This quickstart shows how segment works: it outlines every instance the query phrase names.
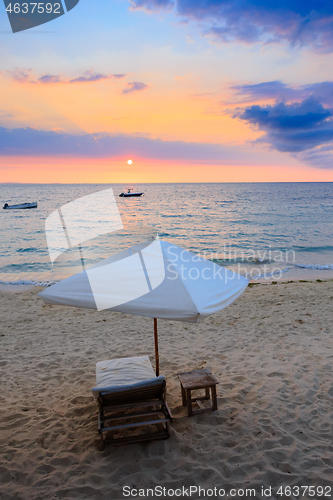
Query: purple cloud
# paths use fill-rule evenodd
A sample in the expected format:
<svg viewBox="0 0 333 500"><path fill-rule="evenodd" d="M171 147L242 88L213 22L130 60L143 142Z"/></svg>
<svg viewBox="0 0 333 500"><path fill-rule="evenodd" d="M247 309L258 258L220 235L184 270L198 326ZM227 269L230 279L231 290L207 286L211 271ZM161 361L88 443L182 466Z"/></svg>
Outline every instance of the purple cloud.
<svg viewBox="0 0 333 500"><path fill-rule="evenodd" d="M293 46L307 45L317 51L329 53L333 51L333 31L332 27L333 3L326 0L277 0L273 2L269 0L175 0L174 4L176 13L184 18L198 22L202 34L211 36L220 41L226 43L234 41L239 41L249 44L257 42L268 43L277 43L288 42ZM132 9L142 9L153 11L169 8L173 6L173 2L169 0L131 0Z"/></svg>
<svg viewBox="0 0 333 500"><path fill-rule="evenodd" d="M299 86L294 86L288 85L279 81L270 81L257 84L236 85L231 87L237 97L243 97L240 102L251 102L266 99L274 99L281 102L287 102L306 99L310 97L314 97L322 103L329 105L333 105L333 82L329 81Z"/></svg>
<svg viewBox="0 0 333 500"><path fill-rule="evenodd" d="M62 82L61 78L57 75L45 75L39 78L38 77L38 82L46 84L54 83L58 83Z"/></svg>
<svg viewBox="0 0 333 500"><path fill-rule="evenodd" d="M33 70L31 69L26 70L24 69L16 69L12 71L7 71L3 72L11 77L11 79L19 83L28 83L32 84L39 83L45 84L72 83L84 83L95 82L114 78L119 79L125 78L126 74L103 74L90 71L86 71L83 75L73 79L64 79L59 76L61 75L51 75L47 74L35 79L32 78L31 74Z"/></svg>
<svg viewBox="0 0 333 500"><path fill-rule="evenodd" d="M20 69L16 69L11 71L5 71L5 73L9 75L11 79L19 83L34 83L31 79L31 75L32 69Z"/></svg>
<svg viewBox="0 0 333 500"><path fill-rule="evenodd" d="M292 155L301 161L311 166L316 168L327 169L332 169L333 161L333 144L327 144L329 145L320 146L310 150L298 154Z"/></svg>
<svg viewBox="0 0 333 500"><path fill-rule="evenodd" d="M231 112L234 117L245 121L258 130L266 132L254 142L270 144L271 148L283 152L288 152L299 160L316 168L333 168L333 82L329 81L297 86L292 86L279 81L273 81L256 84L237 85L230 88L235 92L236 96L242 98L241 102L254 102L266 99L277 99L274 105L255 105L239 108Z"/></svg>
<svg viewBox="0 0 333 500"><path fill-rule="evenodd" d="M69 80L69 83L75 83L80 82L78 83L94 82L111 78L111 75L107 75L98 73L94 73L90 71L88 71L82 76L78 77L74 79Z"/></svg>
<svg viewBox="0 0 333 500"><path fill-rule="evenodd" d="M153 159L187 161L198 163L227 164L256 164L260 163L260 156L254 151L241 151L239 147L225 146L218 144L201 143L178 141L169 141L124 135L113 136L104 134L95 134L73 135L63 132L45 131L29 128L8 129L0 126L0 155L31 156L59 156L64 155L74 157L109 158L115 158L120 156L149 158Z"/></svg>
<svg viewBox="0 0 333 500"><path fill-rule="evenodd" d="M124 89L123 92L124 94L134 92L143 90L149 87L145 84L141 82L131 82L127 84L129 88L128 89Z"/></svg>
<svg viewBox="0 0 333 500"><path fill-rule="evenodd" d="M126 135L113 136L105 134L93 134L73 135L63 132L45 131L29 128L8 129L0 126L0 155L11 156L61 156L95 158L138 157L174 161L186 161L199 164L231 165L232 164L257 165L267 161L266 156L262 157L262 151L257 152L252 148L217 144L201 143L178 141L166 141ZM260 142L271 142L274 148L278 141L286 145L289 133L295 145L298 140L302 148L275 148L284 151L289 151L300 160L317 168L333 168L333 127L330 121L330 117L324 118L328 113L317 105L313 103L314 110L309 103L306 111L306 105L300 106L298 110L280 112L285 118L286 124L280 117L270 121L270 117L261 118L259 109L257 122L265 124L260 127L267 127L269 138ZM327 138L331 142L325 146L315 146L320 141L312 139L312 149L304 150L304 142L311 140L311 133L316 132L314 124L318 126L317 131L321 142L325 139L323 130L325 126ZM304 126L297 127L295 123L288 126L288 116L295 117L300 115L307 118L306 112L316 114L316 118L310 116L308 129ZM255 122L253 114L251 122Z"/></svg>
<svg viewBox="0 0 333 500"><path fill-rule="evenodd" d="M241 110L236 110L234 116L255 126L259 129L266 132L264 136L257 140L257 142L269 143L274 149L284 152L299 152L308 150L333 140L333 125L332 112L321 104L315 98L311 97L299 103L298 102L288 105L282 103L266 106L254 105Z"/></svg>
<svg viewBox="0 0 333 500"><path fill-rule="evenodd" d="M279 81L269 81L256 84L235 85L230 88L234 93L238 98L238 96L243 97L242 102L248 102L257 101L263 99L273 99L281 101L287 101L291 99L297 99L299 93L292 87Z"/></svg>

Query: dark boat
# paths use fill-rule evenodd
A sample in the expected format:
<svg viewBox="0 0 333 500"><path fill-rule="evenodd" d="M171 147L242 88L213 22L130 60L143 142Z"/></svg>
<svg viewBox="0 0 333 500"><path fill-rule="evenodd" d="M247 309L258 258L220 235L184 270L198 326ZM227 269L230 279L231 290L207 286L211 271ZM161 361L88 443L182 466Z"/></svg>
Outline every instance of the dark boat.
<svg viewBox="0 0 333 500"><path fill-rule="evenodd" d="M3 209L26 209L37 208L37 202L32 202L30 203L25 203L13 205L8 205L8 203L5 203L3 207Z"/></svg>
<svg viewBox="0 0 333 500"><path fill-rule="evenodd" d="M141 192L132 192L133 190L131 189L127 189L129 190L125 193L122 193L118 196L121 197L139 197L143 195L145 193Z"/></svg>

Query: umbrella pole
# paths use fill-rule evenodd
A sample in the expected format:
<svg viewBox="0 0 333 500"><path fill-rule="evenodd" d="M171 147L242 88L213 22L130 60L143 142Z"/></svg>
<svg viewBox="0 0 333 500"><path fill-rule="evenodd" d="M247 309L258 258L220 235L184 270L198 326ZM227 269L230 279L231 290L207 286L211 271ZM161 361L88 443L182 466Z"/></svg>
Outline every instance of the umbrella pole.
<svg viewBox="0 0 333 500"><path fill-rule="evenodd" d="M155 352L156 370L156 376L159 376L159 360L158 341L158 337L157 324L157 320L158 319L154 318L154 332L155 348Z"/></svg>

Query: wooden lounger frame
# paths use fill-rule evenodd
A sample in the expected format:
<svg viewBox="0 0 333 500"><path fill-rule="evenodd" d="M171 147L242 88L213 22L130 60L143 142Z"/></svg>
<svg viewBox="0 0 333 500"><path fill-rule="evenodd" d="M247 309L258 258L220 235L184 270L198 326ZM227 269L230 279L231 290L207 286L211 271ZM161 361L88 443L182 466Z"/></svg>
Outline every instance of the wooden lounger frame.
<svg viewBox="0 0 333 500"><path fill-rule="evenodd" d="M166 402L166 380L161 380L159 384L154 383L150 386L135 388L120 389L116 391L106 392L99 393L98 402L99 409L98 416L98 431L100 435L99 450L104 450L105 444L110 443L115 445L154 439L167 439L170 435L170 423L172 420L171 412ZM129 436L117 437L113 437L115 432L145 426L151 426L158 429L154 432ZM128 419L135 420L135 422L128 423Z"/></svg>

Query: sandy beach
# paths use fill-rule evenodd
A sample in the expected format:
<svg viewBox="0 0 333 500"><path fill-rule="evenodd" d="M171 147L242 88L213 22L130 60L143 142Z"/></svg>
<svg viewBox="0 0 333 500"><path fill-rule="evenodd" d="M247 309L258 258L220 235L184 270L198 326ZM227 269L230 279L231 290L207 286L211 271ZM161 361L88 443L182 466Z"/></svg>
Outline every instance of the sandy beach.
<svg viewBox="0 0 333 500"><path fill-rule="evenodd" d="M5 500L91 499L106 500L126 499L124 487L133 488L131 499L140 489L161 487L171 491L181 488L224 489L226 496L231 489L254 489L256 498L263 498L262 489L272 487L271 498L288 498L278 494L279 487L308 486L316 487L314 498L332 496L333 478L333 347L332 323L333 281L319 281L252 285L230 306L199 324L159 321L160 370L167 377L168 401L174 415L170 439L116 447L107 446L104 452L97 451L97 411L91 392L95 382L95 363L104 359L148 354L154 363L153 319L136 316L46 305L37 294L41 286L26 291L0 290L1 392L1 418L0 499ZM177 373L207 367L218 379L218 411L188 418L181 404L180 388ZM209 498L210 491L192 494L192 498ZM305 491L303 498L314 497Z"/></svg>

